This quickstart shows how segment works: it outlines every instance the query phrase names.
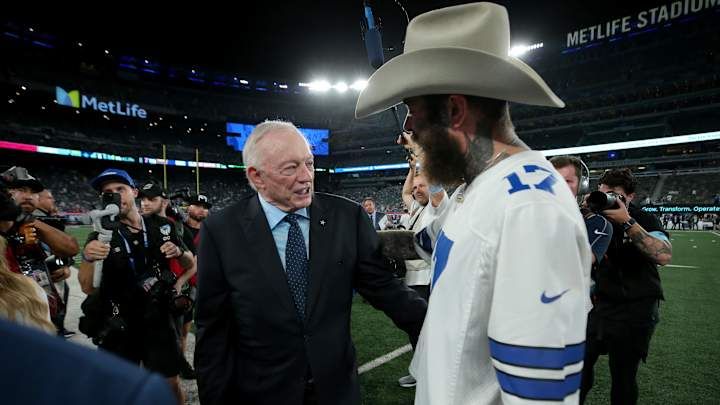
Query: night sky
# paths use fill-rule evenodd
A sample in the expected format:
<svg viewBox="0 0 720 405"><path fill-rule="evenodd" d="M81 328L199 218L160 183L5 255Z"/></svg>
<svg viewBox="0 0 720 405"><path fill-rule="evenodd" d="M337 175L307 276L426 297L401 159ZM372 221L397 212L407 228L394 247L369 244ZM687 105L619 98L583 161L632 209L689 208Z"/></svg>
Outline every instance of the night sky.
<svg viewBox="0 0 720 405"><path fill-rule="evenodd" d="M190 2L168 9L149 9L145 2L103 2L103 8L82 8L84 16L80 16L79 8L51 10L41 17L32 12L7 14L3 19L24 23L68 41L79 40L96 47L110 49L113 53L145 57L165 63L223 72L303 81L319 77L351 80L357 77L367 77L372 71L367 59L359 27L364 16L362 0L307 1L262 1L236 6L218 2ZM671 1L515 1L497 1L509 9L512 43L564 42L566 32L606 21ZM394 47L397 51L386 53L386 59L401 50L406 23L405 16L394 0L373 0L371 5L383 28L383 41L386 48ZM428 10L469 1L401 0L411 18Z"/></svg>

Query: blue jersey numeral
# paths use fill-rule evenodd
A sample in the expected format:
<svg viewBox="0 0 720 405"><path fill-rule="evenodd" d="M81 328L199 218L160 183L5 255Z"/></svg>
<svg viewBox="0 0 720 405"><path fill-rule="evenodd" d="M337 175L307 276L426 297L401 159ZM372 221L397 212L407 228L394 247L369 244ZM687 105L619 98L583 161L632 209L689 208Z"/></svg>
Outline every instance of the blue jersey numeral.
<svg viewBox="0 0 720 405"><path fill-rule="evenodd" d="M553 187L557 180L550 170L536 165L525 165L524 168L525 173L533 173L539 171L543 171L548 173L547 177L546 177L538 183L531 185L523 183L518 174L514 172L505 177L509 182L511 187L508 191L509 195L520 191L529 190L533 188L548 192L555 195Z"/></svg>
<svg viewBox="0 0 720 405"><path fill-rule="evenodd" d="M447 266L448 258L454 242L448 238L442 230L436 242L434 253L435 259L431 289L435 286L440 276Z"/></svg>

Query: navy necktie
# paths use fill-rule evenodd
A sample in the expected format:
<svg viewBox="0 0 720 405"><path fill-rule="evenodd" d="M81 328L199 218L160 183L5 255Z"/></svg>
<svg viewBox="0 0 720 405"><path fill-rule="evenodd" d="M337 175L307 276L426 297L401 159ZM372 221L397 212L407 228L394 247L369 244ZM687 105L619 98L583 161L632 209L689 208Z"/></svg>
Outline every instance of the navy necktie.
<svg viewBox="0 0 720 405"><path fill-rule="evenodd" d="M305 306L307 293L308 267L308 262L306 250L306 245L298 221L299 215L295 214L289 214L283 219L291 225L288 234L286 249L286 275L298 315L301 320L305 320Z"/></svg>

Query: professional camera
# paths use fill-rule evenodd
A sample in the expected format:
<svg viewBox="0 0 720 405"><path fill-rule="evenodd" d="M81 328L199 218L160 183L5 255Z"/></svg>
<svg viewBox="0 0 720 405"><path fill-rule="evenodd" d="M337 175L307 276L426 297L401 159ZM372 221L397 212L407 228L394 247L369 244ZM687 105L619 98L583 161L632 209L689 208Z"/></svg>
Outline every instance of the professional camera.
<svg viewBox="0 0 720 405"><path fill-rule="evenodd" d="M192 198L192 194L189 188L185 187L177 190L171 195L168 198L170 202L166 210L166 215L176 221L181 222L185 221L182 211L181 206Z"/></svg>
<svg viewBox="0 0 720 405"><path fill-rule="evenodd" d="M598 213L605 210L619 208L618 200L619 200L626 204L627 203L626 199L623 195L612 192L607 193L600 191L595 191L590 193L586 201L587 207L592 211Z"/></svg>
<svg viewBox="0 0 720 405"><path fill-rule="evenodd" d="M157 265L155 267L155 273L158 279L151 285L147 291L152 303L162 308L167 308L173 315L180 315L189 311L192 309L194 302L191 297L186 294L178 294L174 286L177 279L173 273L169 271L161 271Z"/></svg>
<svg viewBox="0 0 720 405"><path fill-rule="evenodd" d="M92 337L92 341L95 345L107 347L119 344L124 338L127 329L127 325L123 318L119 316L117 306L113 305L113 311L112 315L104 321L101 328L96 335Z"/></svg>
<svg viewBox="0 0 720 405"><path fill-rule="evenodd" d="M70 257L63 258L61 257L57 257L54 255L49 255L45 260L45 264L48 270L51 274L60 269L64 267L68 267L74 265L74 258Z"/></svg>

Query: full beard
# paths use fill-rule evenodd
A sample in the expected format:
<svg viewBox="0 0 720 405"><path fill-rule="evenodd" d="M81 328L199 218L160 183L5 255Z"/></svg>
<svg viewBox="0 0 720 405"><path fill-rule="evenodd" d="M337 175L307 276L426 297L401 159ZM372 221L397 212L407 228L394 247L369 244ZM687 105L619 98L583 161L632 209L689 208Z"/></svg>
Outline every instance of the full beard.
<svg viewBox="0 0 720 405"><path fill-rule="evenodd" d="M207 217L203 216L200 216L191 214L187 215L192 219L197 222L201 222Z"/></svg>
<svg viewBox="0 0 720 405"><path fill-rule="evenodd" d="M465 176L466 158L462 152L459 144L451 137L447 128L440 125L429 125L428 127L416 132L416 143L420 146L419 157L423 173L431 184L437 184L447 186L454 186L463 182Z"/></svg>

